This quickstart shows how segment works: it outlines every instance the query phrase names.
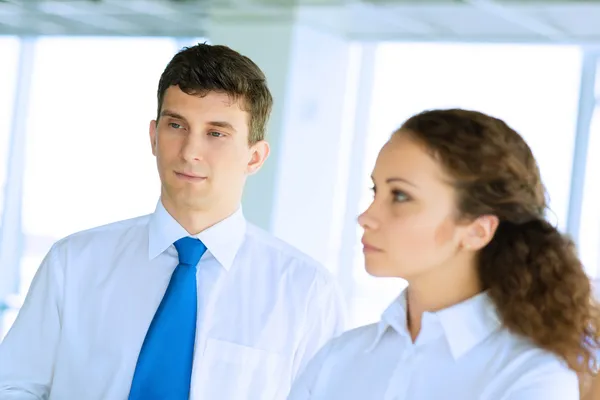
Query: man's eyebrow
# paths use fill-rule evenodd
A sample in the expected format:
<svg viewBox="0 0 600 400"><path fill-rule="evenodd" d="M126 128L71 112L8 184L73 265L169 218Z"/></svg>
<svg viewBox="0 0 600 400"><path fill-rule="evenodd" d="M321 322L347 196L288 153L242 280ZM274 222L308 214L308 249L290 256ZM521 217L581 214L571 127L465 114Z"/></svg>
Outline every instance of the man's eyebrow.
<svg viewBox="0 0 600 400"><path fill-rule="evenodd" d="M170 110L166 109L165 109L161 111L160 116L163 117L170 117L181 120L186 121L186 118L180 114Z"/></svg>
<svg viewBox="0 0 600 400"><path fill-rule="evenodd" d="M236 130L233 126L233 125L228 122L224 121L210 121L212 122L208 122L208 125L224 128L236 132Z"/></svg>
<svg viewBox="0 0 600 400"><path fill-rule="evenodd" d="M160 112L161 117L169 117L187 122L186 118L180 114L171 110L165 109ZM208 125L223 128L236 132L236 130L230 122L224 121L211 121L206 124Z"/></svg>

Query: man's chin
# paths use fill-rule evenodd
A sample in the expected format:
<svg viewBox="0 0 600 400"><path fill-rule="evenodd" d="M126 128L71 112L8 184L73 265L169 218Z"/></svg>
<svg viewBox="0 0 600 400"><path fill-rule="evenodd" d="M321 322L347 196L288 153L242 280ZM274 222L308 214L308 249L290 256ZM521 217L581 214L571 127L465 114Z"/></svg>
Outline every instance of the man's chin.
<svg viewBox="0 0 600 400"><path fill-rule="evenodd" d="M211 197L208 188L204 187L181 187L176 190L171 190L163 191L162 197L167 199L177 207L194 208L204 208L210 201Z"/></svg>

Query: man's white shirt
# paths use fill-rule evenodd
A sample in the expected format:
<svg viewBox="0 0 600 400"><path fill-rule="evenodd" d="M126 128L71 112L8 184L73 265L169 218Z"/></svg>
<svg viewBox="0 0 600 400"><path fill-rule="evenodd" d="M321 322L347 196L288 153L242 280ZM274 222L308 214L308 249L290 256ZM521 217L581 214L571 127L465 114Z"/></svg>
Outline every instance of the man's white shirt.
<svg viewBox="0 0 600 400"><path fill-rule="evenodd" d="M139 352L148 328L178 262L178 255L172 243L189 234L167 213L160 201L153 214L96 228L69 236L54 245L40 267L16 321L0 346L0 399L102 400L127 399ZM203 400L267 400L284 399L295 376L327 341L344 330L345 309L340 291L326 270L304 254L247 222L240 209L230 217L197 235L209 249L200 260L197 271L198 317L190 399Z"/></svg>

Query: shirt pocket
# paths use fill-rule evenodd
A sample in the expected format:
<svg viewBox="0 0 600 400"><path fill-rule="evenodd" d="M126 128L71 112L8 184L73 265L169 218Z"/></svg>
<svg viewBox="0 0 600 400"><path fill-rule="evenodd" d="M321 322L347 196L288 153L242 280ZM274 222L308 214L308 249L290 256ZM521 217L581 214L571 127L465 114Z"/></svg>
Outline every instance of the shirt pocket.
<svg viewBox="0 0 600 400"><path fill-rule="evenodd" d="M278 392L282 382L281 378L283 367L283 359L279 354L230 342L209 338L206 343L205 349L200 359L199 368L195 374L192 392L192 400L275 400L284 399L285 394Z"/></svg>

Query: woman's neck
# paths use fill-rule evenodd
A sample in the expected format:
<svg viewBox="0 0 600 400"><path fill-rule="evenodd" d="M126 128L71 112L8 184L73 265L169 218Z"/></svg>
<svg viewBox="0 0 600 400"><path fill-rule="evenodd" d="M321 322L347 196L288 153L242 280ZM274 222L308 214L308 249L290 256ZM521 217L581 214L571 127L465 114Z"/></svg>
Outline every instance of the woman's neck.
<svg viewBox="0 0 600 400"><path fill-rule="evenodd" d="M414 343L420 332L423 312L435 312L452 306L468 299L481 292L482 289L475 266L468 265L450 267L446 266L440 267L411 281L407 290L407 325Z"/></svg>

